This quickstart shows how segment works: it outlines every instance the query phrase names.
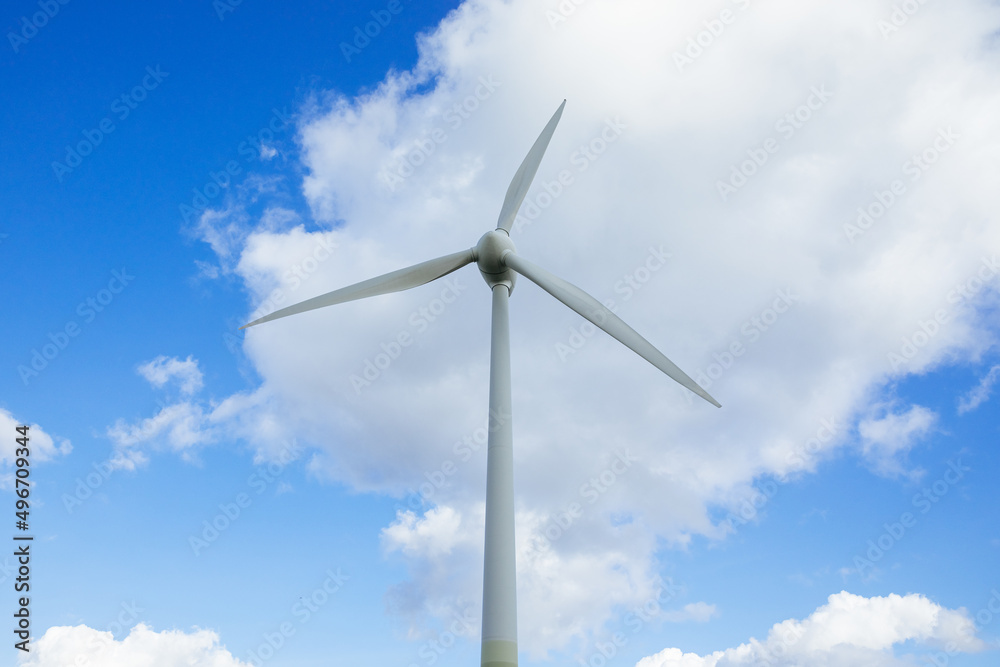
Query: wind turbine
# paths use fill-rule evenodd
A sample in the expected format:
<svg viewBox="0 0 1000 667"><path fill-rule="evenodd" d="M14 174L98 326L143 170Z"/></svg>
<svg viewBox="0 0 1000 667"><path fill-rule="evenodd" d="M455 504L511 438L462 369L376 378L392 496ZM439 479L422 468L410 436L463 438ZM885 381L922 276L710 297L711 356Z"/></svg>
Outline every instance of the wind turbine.
<svg viewBox="0 0 1000 667"><path fill-rule="evenodd" d="M339 289L282 309L247 324L244 328L314 309L417 287L442 277L474 261L492 292L492 310L489 415L512 415L508 301L519 273L635 352L680 384L717 407L721 405L650 343L600 302L579 288L555 276L516 253L509 232L565 107L565 99L540 134L515 174L505 196L496 229L485 233L473 248L428 261ZM516 598L512 419L499 420L488 436L487 485L481 667L517 667Z"/></svg>

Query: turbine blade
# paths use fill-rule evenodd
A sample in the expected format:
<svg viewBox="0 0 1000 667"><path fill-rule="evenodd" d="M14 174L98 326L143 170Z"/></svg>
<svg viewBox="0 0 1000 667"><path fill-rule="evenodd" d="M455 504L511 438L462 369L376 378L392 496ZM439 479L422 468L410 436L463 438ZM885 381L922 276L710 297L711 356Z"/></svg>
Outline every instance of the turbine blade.
<svg viewBox="0 0 1000 667"><path fill-rule="evenodd" d="M475 261L473 249L445 256L386 274L312 298L294 305L281 309L241 327L242 329L295 314L332 305L384 294L401 291L422 285L444 276L466 265Z"/></svg>
<svg viewBox="0 0 1000 667"><path fill-rule="evenodd" d="M543 156L562 114L567 100L564 100L558 108L533 145L514 176L508 188L498 221L497 229L502 229L509 233L513 222L527 192L531 185Z"/></svg>
<svg viewBox="0 0 1000 667"><path fill-rule="evenodd" d="M650 343L610 310L591 296L579 288L548 272L511 251L502 257L502 263L535 283L554 297L625 345L680 384L717 407L722 406L693 380Z"/></svg>

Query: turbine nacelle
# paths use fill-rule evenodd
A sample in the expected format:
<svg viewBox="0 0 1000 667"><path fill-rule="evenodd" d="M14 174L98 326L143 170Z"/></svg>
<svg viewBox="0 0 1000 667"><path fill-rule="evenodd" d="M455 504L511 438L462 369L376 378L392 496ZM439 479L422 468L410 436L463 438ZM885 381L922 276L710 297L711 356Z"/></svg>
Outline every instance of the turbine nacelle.
<svg viewBox="0 0 1000 667"><path fill-rule="evenodd" d="M503 261L504 255L517 251L508 233L502 229L496 229L486 233L472 250L477 265L484 279L491 289L497 285L504 284L511 293L516 282L516 273L506 266Z"/></svg>

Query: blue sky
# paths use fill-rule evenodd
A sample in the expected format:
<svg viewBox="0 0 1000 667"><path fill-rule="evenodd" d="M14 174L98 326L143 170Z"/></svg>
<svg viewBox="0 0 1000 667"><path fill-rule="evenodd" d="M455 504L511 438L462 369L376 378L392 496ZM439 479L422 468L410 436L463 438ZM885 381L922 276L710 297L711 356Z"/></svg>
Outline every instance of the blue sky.
<svg viewBox="0 0 1000 667"><path fill-rule="evenodd" d="M604 300L721 401L722 411L703 404L523 279L511 301L521 663L692 667L753 664L848 665L995 664L1000 611L996 381L1000 378L996 213L999 14L991 3L793 2L427 2L297 3L49 4L17 1L4 9L0 153L0 254L8 303L0 350L0 494L13 506L13 425L33 424L33 653L25 657L8 645L4 663L52 667L83 657L95 665L125 666L152 652L152 665L457 665L479 660L485 449L476 445L487 415L489 294L472 266L434 285L238 331L252 317L377 274L469 247L492 225L512 174L560 100L568 105L512 235L524 255ZM14 606L9 558L0 567L8 607ZM367 26L373 37L346 49Z"/></svg>

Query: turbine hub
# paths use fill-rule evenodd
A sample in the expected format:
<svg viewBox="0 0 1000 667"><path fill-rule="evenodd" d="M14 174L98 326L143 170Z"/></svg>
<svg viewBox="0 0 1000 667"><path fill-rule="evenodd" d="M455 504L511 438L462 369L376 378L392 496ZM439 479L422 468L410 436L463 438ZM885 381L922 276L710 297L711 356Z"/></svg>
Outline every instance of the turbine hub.
<svg viewBox="0 0 1000 667"><path fill-rule="evenodd" d="M508 252L515 252L515 247L507 232L499 229L485 233L474 248L477 265L484 279L491 289L499 284L505 285L511 293L516 280L516 273L504 265L502 261L503 255Z"/></svg>

